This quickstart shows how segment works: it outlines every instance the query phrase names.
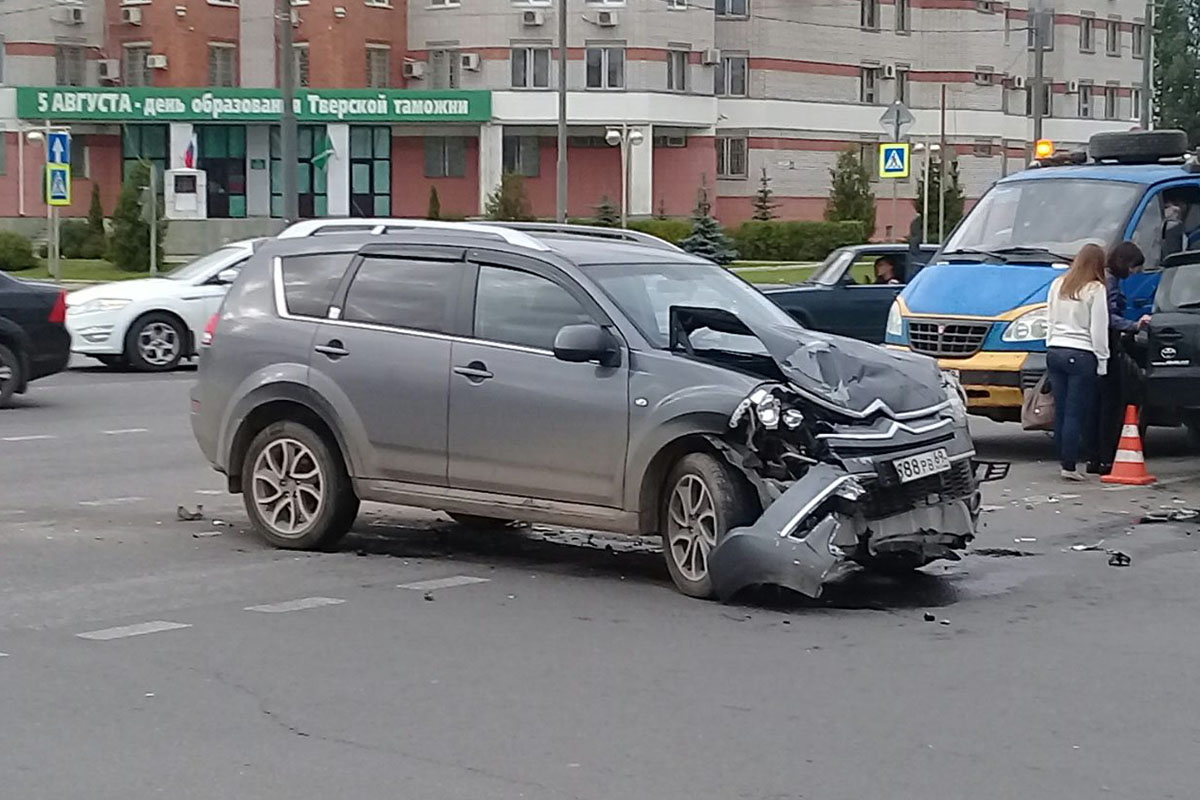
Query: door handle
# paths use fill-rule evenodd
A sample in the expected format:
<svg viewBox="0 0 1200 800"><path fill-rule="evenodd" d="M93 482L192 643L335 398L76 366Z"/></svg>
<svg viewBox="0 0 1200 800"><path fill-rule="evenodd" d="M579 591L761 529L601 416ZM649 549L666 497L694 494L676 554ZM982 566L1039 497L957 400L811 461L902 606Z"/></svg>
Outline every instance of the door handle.
<svg viewBox="0 0 1200 800"><path fill-rule="evenodd" d="M1171 328L1167 328L1155 331L1155 339L1166 342L1171 342L1178 341L1183 338L1183 334L1176 330Z"/></svg>
<svg viewBox="0 0 1200 800"><path fill-rule="evenodd" d="M465 366L458 366L454 367L454 372L459 375L463 376L473 383L479 383L483 381L494 377L493 373L489 371L484 363L480 361L473 361Z"/></svg>
<svg viewBox="0 0 1200 800"><path fill-rule="evenodd" d="M323 345L314 346L314 350L325 355L332 360L336 360L342 357L349 355L349 351L344 348L343 344L340 340L334 339Z"/></svg>

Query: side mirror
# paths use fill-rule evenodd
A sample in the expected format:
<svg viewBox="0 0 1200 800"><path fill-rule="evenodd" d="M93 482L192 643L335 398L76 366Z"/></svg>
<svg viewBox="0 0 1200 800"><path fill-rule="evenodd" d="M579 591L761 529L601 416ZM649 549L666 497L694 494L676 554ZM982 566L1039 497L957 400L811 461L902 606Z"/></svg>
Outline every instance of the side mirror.
<svg viewBox="0 0 1200 800"><path fill-rule="evenodd" d="M573 363L583 363L597 360L603 365L613 365L613 358L619 353L613 335L594 323L565 325L557 333L554 343L554 356L560 360Z"/></svg>
<svg viewBox="0 0 1200 800"><path fill-rule="evenodd" d="M216 277L216 283L220 285L231 285L236 279L239 273L239 269L229 268L218 273Z"/></svg>

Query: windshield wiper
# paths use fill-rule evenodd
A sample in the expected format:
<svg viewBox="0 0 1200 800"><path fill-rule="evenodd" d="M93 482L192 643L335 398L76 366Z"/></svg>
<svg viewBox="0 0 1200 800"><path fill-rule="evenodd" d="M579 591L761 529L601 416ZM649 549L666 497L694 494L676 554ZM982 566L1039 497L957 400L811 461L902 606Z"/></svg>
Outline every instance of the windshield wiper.
<svg viewBox="0 0 1200 800"><path fill-rule="evenodd" d="M1054 261L1058 262L1071 263L1072 257L1062 255L1054 252L1044 247L1034 246L1010 246L1012 247L1001 248L994 251L1004 257L1019 254L1025 256L1032 254L1044 254Z"/></svg>
<svg viewBox="0 0 1200 800"><path fill-rule="evenodd" d="M1008 259L998 251L993 251L970 248L961 248L942 253L942 257L969 256L974 256L982 258L991 258L1002 262Z"/></svg>

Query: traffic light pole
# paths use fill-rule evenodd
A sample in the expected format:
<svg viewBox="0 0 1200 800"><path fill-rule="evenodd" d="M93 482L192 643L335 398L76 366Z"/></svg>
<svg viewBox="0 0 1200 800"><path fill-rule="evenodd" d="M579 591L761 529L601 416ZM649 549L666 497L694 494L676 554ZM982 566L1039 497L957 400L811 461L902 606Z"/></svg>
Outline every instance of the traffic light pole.
<svg viewBox="0 0 1200 800"><path fill-rule="evenodd" d="M557 140L556 185L556 218L559 223L565 223L568 218L567 111L567 69L568 61L567 38L568 23L567 16L567 0L558 0L558 35Z"/></svg>
<svg viewBox="0 0 1200 800"><path fill-rule="evenodd" d="M279 39L279 71L282 106L281 123L281 156L283 215L288 224L297 221L299 215L297 185L297 123L294 109L295 79L294 69L295 64L291 0L278 0L277 13L280 34Z"/></svg>

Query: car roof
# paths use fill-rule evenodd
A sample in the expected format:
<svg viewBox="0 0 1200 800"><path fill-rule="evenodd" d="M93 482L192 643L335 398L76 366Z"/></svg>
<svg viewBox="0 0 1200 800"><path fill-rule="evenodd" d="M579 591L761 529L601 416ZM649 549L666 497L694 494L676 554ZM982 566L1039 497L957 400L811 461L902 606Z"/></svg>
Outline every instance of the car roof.
<svg viewBox="0 0 1200 800"><path fill-rule="evenodd" d="M1186 177L1197 177L1197 173L1191 172L1182 164L1146 164L1132 165L1110 164L1088 164L1084 165L1049 166L1024 170L999 180L999 184L1012 183L1029 180L1082 179L1143 184L1153 184Z"/></svg>

